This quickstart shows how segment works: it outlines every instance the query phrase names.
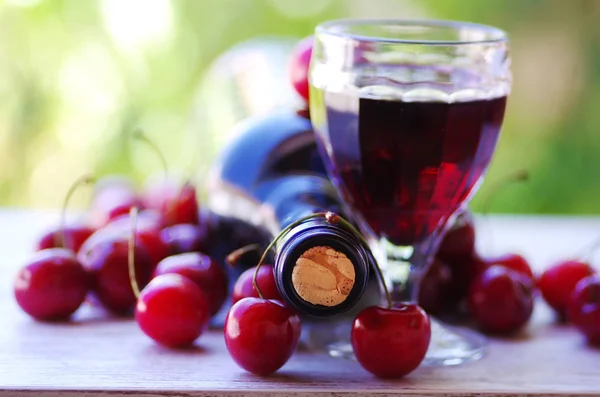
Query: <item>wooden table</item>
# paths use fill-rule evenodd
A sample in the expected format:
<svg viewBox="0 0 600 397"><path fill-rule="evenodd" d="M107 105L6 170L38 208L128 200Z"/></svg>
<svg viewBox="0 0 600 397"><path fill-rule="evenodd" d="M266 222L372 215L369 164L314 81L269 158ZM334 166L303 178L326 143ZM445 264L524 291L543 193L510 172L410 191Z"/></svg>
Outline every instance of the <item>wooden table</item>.
<svg viewBox="0 0 600 397"><path fill-rule="evenodd" d="M343 396L371 394L381 396L402 394L406 396L491 395L509 396L534 395L600 395L600 351L587 347L577 333L569 327L554 325L549 310L541 301L537 304L533 321L524 333L513 339L492 339L488 355L480 361L456 367L438 368L421 367L404 379L396 381L378 380L361 369L357 363L299 351L274 377L260 378L246 373L237 367L227 355L221 335L217 331L202 336L193 350L172 351L159 347L141 333L133 321L110 319L88 310L78 313L77 321L67 324L46 324L34 322L19 310L12 296L12 279L17 269L28 256L35 237L42 229L56 221L56 213L3 210L0 216L0 396L40 395L45 396L277 396ZM600 236L600 218L524 217L494 217L478 224L481 249L487 253L521 252L539 269L558 259L570 257ZM493 247L485 243L490 241L490 227L493 232Z"/></svg>

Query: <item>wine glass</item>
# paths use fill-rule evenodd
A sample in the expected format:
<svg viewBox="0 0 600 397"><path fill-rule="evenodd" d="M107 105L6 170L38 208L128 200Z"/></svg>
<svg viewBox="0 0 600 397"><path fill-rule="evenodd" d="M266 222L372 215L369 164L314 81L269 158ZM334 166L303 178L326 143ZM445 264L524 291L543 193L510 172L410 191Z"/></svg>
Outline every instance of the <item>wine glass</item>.
<svg viewBox="0 0 600 397"><path fill-rule="evenodd" d="M445 229L476 191L488 167L497 142L511 85L510 63L507 36L501 29L477 24L449 21L375 20L357 19L327 21L317 27L309 75L311 118L317 134L318 145L332 180L371 244L394 300L417 302L419 280L430 263ZM485 344L484 339L475 332L450 328L432 321L432 340L426 361L436 365L453 365L481 357ZM344 348L333 348L335 354L344 354Z"/></svg>

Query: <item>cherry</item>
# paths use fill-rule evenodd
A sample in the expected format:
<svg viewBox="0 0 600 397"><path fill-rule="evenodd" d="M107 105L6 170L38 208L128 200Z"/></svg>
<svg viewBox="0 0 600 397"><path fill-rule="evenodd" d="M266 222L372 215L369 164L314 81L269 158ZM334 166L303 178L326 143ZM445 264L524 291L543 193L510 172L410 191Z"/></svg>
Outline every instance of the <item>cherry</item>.
<svg viewBox="0 0 600 397"><path fill-rule="evenodd" d="M151 209L147 209L140 211L137 215L137 228L148 229L161 230L164 226L162 222L163 221L162 216L158 211ZM131 215L128 213L117 216L109 223L110 226L114 226L116 225L124 227L128 227L131 223Z"/></svg>
<svg viewBox="0 0 600 397"><path fill-rule="evenodd" d="M205 251L207 248L207 230L197 225L189 224L177 224L163 229L160 236L162 241L168 247L170 255L182 254L180 253Z"/></svg>
<svg viewBox="0 0 600 397"><path fill-rule="evenodd" d="M494 265L499 265L515 271L520 272L525 275L534 280L534 275L532 270L529 264L523 256L516 254L506 254L500 257L492 258L485 258L485 264L488 268Z"/></svg>
<svg viewBox="0 0 600 397"><path fill-rule="evenodd" d="M69 225L71 226L60 227L56 229L49 231L43 235L37 243L36 250L42 250L51 248L66 248L72 250L73 252L77 252L85 241L94 233L95 229L86 225ZM65 246L63 247L63 232L64 234L64 240Z"/></svg>
<svg viewBox="0 0 600 397"><path fill-rule="evenodd" d="M207 297L193 281L178 274L162 274L153 279L141 292L136 305L135 316L138 325L145 334L160 344L170 347L182 347L192 344L202 333L206 329L210 318Z"/></svg>
<svg viewBox="0 0 600 397"><path fill-rule="evenodd" d="M72 251L62 248L51 248L36 252L25 267L18 272L14 284L14 292L17 303L29 315L40 320L54 320L67 318L77 310L84 300L89 288L89 279L85 270L79 262Z"/></svg>
<svg viewBox="0 0 600 397"><path fill-rule="evenodd" d="M187 182L182 185L171 179L164 178L158 182L154 182L148 183L145 189L144 198L146 206L160 212L163 218L164 226L170 226L183 223L188 224L199 224L198 203L195 186L191 183Z"/></svg>
<svg viewBox="0 0 600 397"><path fill-rule="evenodd" d="M233 360L242 368L251 373L264 376L275 372L287 362L297 347L301 331L301 324L298 315L278 301L250 297L239 300L231 307L225 321L224 332L226 346Z"/></svg>
<svg viewBox="0 0 600 397"><path fill-rule="evenodd" d="M142 208L142 203L132 183L124 177L110 176L102 179L97 183L91 205L91 216L96 226L101 227L107 224L113 219L121 215L129 213L130 209L134 207Z"/></svg>
<svg viewBox="0 0 600 397"><path fill-rule="evenodd" d="M433 262L427 270L421 281L419 289L419 296L418 303L427 313L439 313L448 307L450 303L448 295L450 286L452 281L451 274L451 270L448 265L437 258L434 258Z"/></svg>
<svg viewBox="0 0 600 397"><path fill-rule="evenodd" d="M161 238L160 229L157 229L155 223L141 216L135 232L138 245L143 245L150 257L153 267L157 265L161 260L168 256L169 250L167 246ZM106 226L97 230L94 234L87 239L80 249L81 252L90 251L96 245L106 240L110 241L116 239L127 239L130 233L131 219L127 216L122 216L110 223Z"/></svg>
<svg viewBox="0 0 600 397"><path fill-rule="evenodd" d="M447 231L443 237L437 252L436 256L444 262L449 263L459 262L463 261L467 258L471 257L475 249L475 233L473 217L469 210L459 214L451 228Z"/></svg>
<svg viewBox="0 0 600 397"><path fill-rule="evenodd" d="M596 345L600 345L600 276L596 275L586 277L579 281L570 297L568 312L569 319L575 326L587 339L590 344Z"/></svg>
<svg viewBox="0 0 600 397"><path fill-rule="evenodd" d="M154 277L165 274L175 273L184 276L192 281L203 291L207 298L209 311L211 316L216 314L227 298L228 288L228 283L227 276L223 268L208 256L197 252L192 253L185 253L167 257L159 263L154 272Z"/></svg>
<svg viewBox="0 0 600 397"><path fill-rule="evenodd" d="M128 314L134 307L136 300L130 281L128 267L128 256L129 240L127 236L117 234L106 237L87 247L87 241L78 255L79 260L92 276L92 296L97 300L107 309L117 314ZM136 238L134 250L136 279L139 286L143 287L149 282L155 265L144 245Z"/></svg>
<svg viewBox="0 0 600 397"><path fill-rule="evenodd" d="M353 323L351 335L351 341L355 356L363 368L378 377L385 378L394 378L401 377L411 372L418 367L424 358L428 348L431 336L431 328L429 318L425 311L418 306L410 304L399 304L389 309L375 306L366 308L358 314Z"/></svg>
<svg viewBox="0 0 600 397"><path fill-rule="evenodd" d="M520 272L495 264L483 272L475 279L469 290L468 303L473 320L483 331L498 334L505 334L512 333L522 328L529 320L533 311L534 298L533 293L534 288L532 279Z"/></svg>
<svg viewBox="0 0 600 397"><path fill-rule="evenodd" d="M570 296L578 282L582 279L595 273L587 262L576 260L568 260L557 264L547 269L540 277L537 284L545 301L550 305L563 320L565 318Z"/></svg>
<svg viewBox="0 0 600 397"><path fill-rule="evenodd" d="M300 41L296 46L292 53L288 69L289 77L292 84L295 89L301 97L308 101L309 95L308 73L310 61L311 60L313 45L313 37L309 36Z"/></svg>
<svg viewBox="0 0 600 397"><path fill-rule="evenodd" d="M263 294L263 298L283 301L276 285L273 266L265 264L263 264L259 269L257 276L257 283ZM248 269L241 274L234 285L232 293L232 302L234 303L246 297L259 297L258 291L254 287L253 280L256 269L256 267Z"/></svg>

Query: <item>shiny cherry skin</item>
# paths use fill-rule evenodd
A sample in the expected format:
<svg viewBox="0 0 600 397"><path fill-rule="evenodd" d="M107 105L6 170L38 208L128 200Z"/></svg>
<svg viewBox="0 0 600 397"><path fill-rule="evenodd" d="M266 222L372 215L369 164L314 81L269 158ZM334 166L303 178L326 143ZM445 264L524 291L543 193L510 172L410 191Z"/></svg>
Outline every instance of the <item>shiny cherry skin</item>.
<svg viewBox="0 0 600 397"><path fill-rule="evenodd" d="M144 196L144 201L147 207L159 211L163 219L163 225L166 227L184 223L189 224L199 224L198 203L195 186L189 182L181 184L173 179L163 179L159 181L151 180L146 186Z"/></svg>
<svg viewBox="0 0 600 397"><path fill-rule="evenodd" d="M600 346L600 276L596 275L592 275L584 278L578 282L570 298L568 313L569 320L586 338L590 344Z"/></svg>
<svg viewBox="0 0 600 397"><path fill-rule="evenodd" d="M548 304L558 315L560 319L565 319L567 309L571 294L580 280L595 273L592 267L586 262L578 260L568 260L557 264L547 269L539 278L537 284L543 298Z"/></svg>
<svg viewBox="0 0 600 397"><path fill-rule="evenodd" d="M487 269L476 278L471 286L468 299L469 309L473 319L477 326L485 332L495 334L508 334L516 332L525 326L532 315L534 304L534 288L533 281L525 274L496 264Z"/></svg>
<svg viewBox="0 0 600 397"><path fill-rule="evenodd" d="M228 291L228 284L227 275L222 266L217 263L207 255L197 252L186 253L170 256L164 259L159 263L154 272L154 277L158 277L159 275L175 273L190 279L203 291L206 296L210 315L216 314L226 300Z"/></svg>
<svg viewBox="0 0 600 397"><path fill-rule="evenodd" d="M156 228L154 222L146 221L142 218L136 225L136 238L137 244L142 245L150 256L151 261L154 267L163 259L168 256L169 252L168 248L161 238L160 233L160 229ZM123 239L128 239L131 232L132 225L129 217L122 217L97 230L93 235L89 237L81 247L80 251L88 251L94 246L106 240Z"/></svg>
<svg viewBox="0 0 600 397"><path fill-rule="evenodd" d="M521 273L534 280L534 274L529 264L526 259L522 256L517 254L507 254L494 258L486 258L485 263L486 267L490 267L494 265L499 265L513 270Z"/></svg>
<svg viewBox="0 0 600 397"><path fill-rule="evenodd" d="M168 248L170 255L174 255L189 252L204 252L208 247L207 241L208 239L206 229L194 224L178 224L163 229L160 236L162 241Z"/></svg>
<svg viewBox="0 0 600 397"><path fill-rule="evenodd" d="M296 91L304 100L308 101L309 95L308 72L310 62L312 54L313 44L313 37L310 36L303 39L297 44L292 53L288 68L288 72L291 83Z"/></svg>
<svg viewBox="0 0 600 397"><path fill-rule="evenodd" d="M45 233L39 240L36 245L36 251L52 248L66 248L76 253L87 239L95 232L95 229L86 225L68 225L62 229L58 227ZM66 245L66 247L63 247L63 232Z"/></svg>
<svg viewBox="0 0 600 397"><path fill-rule="evenodd" d="M178 274L162 274L153 279L141 292L136 305L135 318L140 328L145 334L158 343L170 347L183 347L191 345L203 332L207 328L210 317L208 301L206 296L194 282L187 278Z"/></svg>
<svg viewBox="0 0 600 397"><path fill-rule="evenodd" d="M258 291L254 287L253 280L256 269L256 267L252 267L243 272L238 278L234 285L232 293L232 302L234 303L246 297L259 297ZM257 277L257 282L262 292L265 299L270 299L282 301L283 300L277 288L274 275L274 269L272 265L264 264L260 267Z"/></svg>
<svg viewBox="0 0 600 397"><path fill-rule="evenodd" d="M450 267L437 258L434 258L433 262L426 271L421 281L419 289L419 296L418 303L427 313L439 313L448 308L450 302L448 298L449 289L452 281Z"/></svg>
<svg viewBox="0 0 600 397"><path fill-rule="evenodd" d="M264 376L271 374L281 368L289 359L297 347L301 331L301 323L298 315L278 301L250 297L239 300L231 307L225 321L224 332L226 346L232 358L240 367L253 374Z"/></svg>
<svg viewBox="0 0 600 397"><path fill-rule="evenodd" d="M397 378L407 375L418 367L425 357L431 339L431 329L429 317L422 308L416 305L408 304L399 304L390 309L376 306L366 308L358 314L352 325L351 340L354 353L358 361L364 369L378 377L385 378Z"/></svg>
<svg viewBox="0 0 600 397"><path fill-rule="evenodd" d="M83 302L89 289L89 276L72 251L62 248L51 248L36 252L26 265L18 272L14 284L14 295L19 306L29 315L39 320L57 320L66 319L76 311Z"/></svg>
<svg viewBox="0 0 600 397"><path fill-rule="evenodd" d="M133 206L143 210L143 203L132 182L126 178L117 176L109 176L102 179L95 185L95 189L90 208L90 214L95 226L99 228L106 225L112 220L117 217L128 213Z"/></svg>
<svg viewBox="0 0 600 397"><path fill-rule="evenodd" d="M136 217L136 228L148 229L161 230L164 226L162 222L162 215L158 211L151 209L146 209L139 211ZM130 212L116 217L110 222L110 226L130 227L132 221Z"/></svg>
<svg viewBox="0 0 600 397"><path fill-rule="evenodd" d="M453 263L459 261L463 261L471 256L475 249L475 231L473 217L469 210L459 214L449 230L444 234L436 255L440 259L444 262L449 263Z"/></svg>
<svg viewBox="0 0 600 397"><path fill-rule="evenodd" d="M130 283L128 263L128 255L129 243L128 238L116 236L100 241L86 250L81 250L78 255L79 260L91 275L91 296L109 311L122 315L129 314L135 306L136 299ZM135 275L139 288L142 289L150 280L154 267L153 261L144 246L136 239L134 254Z"/></svg>

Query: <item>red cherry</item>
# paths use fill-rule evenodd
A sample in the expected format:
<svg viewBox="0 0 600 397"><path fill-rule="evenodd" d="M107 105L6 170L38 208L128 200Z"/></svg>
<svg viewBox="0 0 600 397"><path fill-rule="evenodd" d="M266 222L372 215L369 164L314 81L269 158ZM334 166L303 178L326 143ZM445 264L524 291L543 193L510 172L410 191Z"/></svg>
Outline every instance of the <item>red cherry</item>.
<svg viewBox="0 0 600 397"><path fill-rule="evenodd" d="M554 309L561 318L565 318L570 296L578 282L582 279L595 273L588 263L577 260L571 260L559 263L546 270L539 279L537 284L545 301Z"/></svg>
<svg viewBox="0 0 600 397"><path fill-rule="evenodd" d="M401 304L390 309L379 307L369 307L361 311L353 322L351 340L355 356L363 368L378 377L385 378L396 378L401 377L411 372L418 367L424 358L429 346L431 331L429 318L423 309L415 305Z"/></svg>
<svg viewBox="0 0 600 397"><path fill-rule="evenodd" d="M287 362L297 347L301 331L301 324L298 315L278 301L255 298L244 298L233 305L230 310L225 321L224 334L227 348L232 358L239 366L247 371L257 375L268 375L278 370Z"/></svg>
<svg viewBox="0 0 600 397"><path fill-rule="evenodd" d="M160 229L155 228L154 223L141 218L139 223L136 223L136 239L138 245L143 245L145 249L150 256L153 266L155 266L163 259L168 256L169 252L168 248L161 238ZM122 217L110 223L106 226L96 231L93 235L89 237L81 247L80 251L88 251L94 246L106 240L123 239L128 239L131 232L131 221L129 217Z"/></svg>
<svg viewBox="0 0 600 397"><path fill-rule="evenodd" d="M94 233L95 229L85 225L71 225L64 228L65 229L57 228L48 232L41 237L36 246L37 251L52 248L66 248L71 250L76 253L80 248L86 239L87 239ZM66 247L63 247L63 232L66 245Z"/></svg>
<svg viewBox="0 0 600 397"><path fill-rule="evenodd" d="M195 186L188 182L181 185L172 179L163 179L159 182L152 182L147 184L144 196L145 203L147 207L158 211L162 214L164 226L170 226L178 224L199 224L198 203Z"/></svg>
<svg viewBox="0 0 600 397"><path fill-rule="evenodd" d="M485 261L487 267L490 267L494 265L499 265L515 271L520 272L533 280L534 276L533 272L528 262L521 255L515 254L508 254L495 258L486 258Z"/></svg>
<svg viewBox="0 0 600 397"><path fill-rule="evenodd" d="M210 316L208 308L207 297L196 284L187 278L177 274L163 274L153 279L141 292L136 305L135 318L142 331L148 336L160 344L170 347L182 347L192 344L202 333L207 327Z"/></svg>
<svg viewBox="0 0 600 397"><path fill-rule="evenodd" d="M534 288L532 280L522 273L502 266L496 265L487 269L475 279L469 291L469 309L473 319L480 328L486 332L498 334L505 334L512 333L522 328L529 320L533 311L534 298L533 293Z"/></svg>
<svg viewBox="0 0 600 397"><path fill-rule="evenodd" d="M433 262L427 270L421 281L419 289L419 296L418 303L423 309L429 313L439 313L450 306L450 302L448 297L450 285L452 281L451 274L451 268L436 257Z"/></svg>
<svg viewBox="0 0 600 397"><path fill-rule="evenodd" d="M161 233L161 238L163 242L168 248L171 255L182 254L180 253L205 251L208 247L207 242L208 238L206 229L199 226L200 225L186 224L177 224L163 229Z"/></svg>
<svg viewBox="0 0 600 397"><path fill-rule="evenodd" d="M164 274L176 273L186 277L193 281L206 295L209 308L210 316L216 314L227 298L228 288L228 283L227 276L223 268L208 256L197 252L192 253L185 253L168 257L162 260L155 269L154 277Z"/></svg>
<svg viewBox="0 0 600 397"><path fill-rule="evenodd" d="M128 214L132 207L143 208L142 202L133 185L128 179L121 177L112 176L104 178L97 183L91 205L91 216L96 226L101 227L106 225L113 219L124 214Z"/></svg>
<svg viewBox="0 0 600 397"><path fill-rule="evenodd" d="M310 61L311 60L313 45L313 37L309 36L299 42L292 53L288 71L290 80L293 86L300 96L308 101L309 95L308 73Z"/></svg>
<svg viewBox="0 0 600 397"><path fill-rule="evenodd" d="M160 230L165 226L161 223L163 222L162 216L158 211L151 209L146 209L138 212L136 219L136 227L142 229L149 229ZM131 221L132 221L130 213L126 213L118 216L113 219L109 225L113 226L117 225L126 228L127 226L131 227Z"/></svg>
<svg viewBox="0 0 600 397"><path fill-rule="evenodd" d="M118 314L125 314L130 312L134 307L136 299L130 283L128 261L129 238L117 235L110 238L106 238L87 248L85 243L78 255L79 260L92 276L92 296L96 299L107 309ZM134 250L134 260L136 280L140 288L144 287L150 280L154 265L148 252L142 244L136 239Z"/></svg>
<svg viewBox="0 0 600 397"><path fill-rule="evenodd" d="M569 319L575 326L587 339L590 344L596 345L600 345L600 276L596 275L592 275L584 278L578 282L570 298L569 309L568 311Z"/></svg>
<svg viewBox="0 0 600 397"><path fill-rule="evenodd" d="M262 292L265 299L283 300L277 288L275 280L273 266L265 264L262 264L258 272L257 279L257 283ZM234 303L246 297L259 297L258 291L254 288L253 281L256 267L248 269L241 274L234 285L232 295L232 302Z"/></svg>
<svg viewBox="0 0 600 397"><path fill-rule="evenodd" d="M473 218L471 212L465 211L458 216L453 224L443 237L437 252L436 256L444 262L449 263L464 261L465 258L469 258L473 253L475 249L475 232Z"/></svg>
<svg viewBox="0 0 600 397"><path fill-rule="evenodd" d="M14 282L14 292L17 302L22 309L31 316L40 320L54 320L67 318L77 310L84 300L89 288L89 279L85 270L79 262L72 251L61 248L52 248L36 252L28 264L19 271Z"/></svg>
<svg viewBox="0 0 600 397"><path fill-rule="evenodd" d="M488 268L488 264L477 253L473 252L468 256L461 259L454 258L452 262L447 263L451 274L450 278L451 280L448 286L447 302L450 307L458 304L464 301L468 294L469 287L475 278L486 269Z"/></svg>

